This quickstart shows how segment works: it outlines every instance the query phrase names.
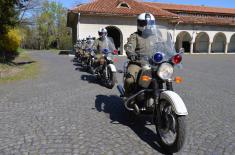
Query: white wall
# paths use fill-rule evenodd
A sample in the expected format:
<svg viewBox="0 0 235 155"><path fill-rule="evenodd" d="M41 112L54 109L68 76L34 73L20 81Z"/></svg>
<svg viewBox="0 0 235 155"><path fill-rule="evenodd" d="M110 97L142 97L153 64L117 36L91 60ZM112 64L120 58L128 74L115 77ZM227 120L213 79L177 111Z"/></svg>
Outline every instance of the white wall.
<svg viewBox="0 0 235 155"><path fill-rule="evenodd" d="M91 16L81 16L80 23L80 33L78 37L81 38L85 38L89 35L91 35L97 37L98 37L98 30L103 27L112 26L114 26L118 28L122 32L123 38L123 45L127 42L127 38L133 33L136 31L136 19L133 17L121 17L123 18L117 17L109 17Z"/></svg>
<svg viewBox="0 0 235 155"><path fill-rule="evenodd" d="M123 38L123 44L124 46L127 41L127 38L133 33L137 31L137 17L114 17L102 16L104 17L98 16L81 16L80 18L80 22L77 27L79 30L79 34L78 36L81 40L81 38L85 38L89 35L91 35L97 37L98 37L98 30L103 27L112 26L114 26L118 28L122 32ZM163 25L167 23L165 23L161 21L158 21L158 25L159 24ZM125 50L124 53L125 55Z"/></svg>
<svg viewBox="0 0 235 155"><path fill-rule="evenodd" d="M79 21L77 25L77 37L81 39L81 38L85 38L89 35L93 36L98 37L97 31L102 27L113 26L117 27L122 32L123 38L123 45L127 42L127 38L133 33L137 30L136 21L137 17L124 17L94 16L87 16L81 15ZM202 40L200 45L196 44L195 45L195 40L198 34L202 33L200 32L205 32L209 37L209 43L212 44L217 33L223 33L226 37L226 41L227 42L222 44L227 44L229 45L230 40L233 34L235 34L235 27L214 26L184 25L180 24L175 26L176 25L170 25L163 21L157 19L157 24L160 25L168 26L175 42L178 35L179 34L183 31L185 31L189 33L192 38L192 45L198 46L199 49L203 49L203 53L205 49L208 49L208 42L204 43ZM222 45L219 41L218 43L214 43L213 48L214 46L217 50L217 46L220 51L222 47ZM229 50L233 50L235 49L235 45L231 44L228 48ZM235 42L235 38L231 40Z"/></svg>

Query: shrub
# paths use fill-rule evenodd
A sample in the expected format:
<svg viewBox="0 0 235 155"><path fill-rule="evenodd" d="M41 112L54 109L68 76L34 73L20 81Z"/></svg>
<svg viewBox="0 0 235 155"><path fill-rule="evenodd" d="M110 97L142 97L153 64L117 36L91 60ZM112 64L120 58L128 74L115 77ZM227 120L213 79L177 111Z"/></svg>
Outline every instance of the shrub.
<svg viewBox="0 0 235 155"><path fill-rule="evenodd" d="M10 60L14 58L14 57L18 55L18 54L17 50L20 45L21 40L20 31L17 29L9 29L7 33L0 38L0 57L2 57L6 60Z"/></svg>

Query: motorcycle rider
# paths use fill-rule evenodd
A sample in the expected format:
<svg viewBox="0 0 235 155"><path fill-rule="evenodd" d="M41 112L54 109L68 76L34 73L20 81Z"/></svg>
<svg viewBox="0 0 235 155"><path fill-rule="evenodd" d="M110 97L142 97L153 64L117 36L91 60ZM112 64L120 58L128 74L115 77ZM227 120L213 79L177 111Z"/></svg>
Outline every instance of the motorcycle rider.
<svg viewBox="0 0 235 155"><path fill-rule="evenodd" d="M124 82L125 94L126 98L127 97L131 95L131 91L134 89L135 79L137 78L138 74L141 69L141 64L144 62L141 60L141 56L139 54L143 53L148 52L145 41L147 37L151 36L152 33L151 33L154 28L156 28L156 24L154 16L150 13L143 13L139 15L137 19L137 27L138 31L130 35L129 39L128 37L128 41L124 46L124 48L126 52L128 59L130 59L130 61L128 65L127 71L129 75L130 76L127 76ZM139 57L137 61L136 58L138 56L140 56L140 59Z"/></svg>
<svg viewBox="0 0 235 155"><path fill-rule="evenodd" d="M85 58L89 58L90 54L89 52L92 52L87 50L92 50L92 49L94 42L93 38L89 35L86 39L86 41L84 55Z"/></svg>
<svg viewBox="0 0 235 155"><path fill-rule="evenodd" d="M81 54L81 48L82 42L79 38L74 46L75 52L75 59L78 59Z"/></svg>
<svg viewBox="0 0 235 155"><path fill-rule="evenodd" d="M86 39L83 38L81 41L81 53L82 57L84 57L86 44Z"/></svg>
<svg viewBox="0 0 235 155"><path fill-rule="evenodd" d="M101 28L98 32L99 38L95 40L93 47L93 48L95 52L96 56L95 56L97 60L95 61L96 65L99 65L99 61L100 63L102 59L102 50L105 48L107 48L111 50L116 50L113 40L113 39L107 36L108 34L106 29L105 28Z"/></svg>

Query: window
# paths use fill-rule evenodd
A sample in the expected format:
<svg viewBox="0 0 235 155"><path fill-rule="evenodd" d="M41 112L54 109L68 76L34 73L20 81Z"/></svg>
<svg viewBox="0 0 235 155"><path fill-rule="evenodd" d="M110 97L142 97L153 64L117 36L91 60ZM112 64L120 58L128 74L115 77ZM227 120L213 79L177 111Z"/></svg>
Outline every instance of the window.
<svg viewBox="0 0 235 155"><path fill-rule="evenodd" d="M119 3L118 8L129 8L130 10L130 6L126 3L124 2L120 2L122 3Z"/></svg>

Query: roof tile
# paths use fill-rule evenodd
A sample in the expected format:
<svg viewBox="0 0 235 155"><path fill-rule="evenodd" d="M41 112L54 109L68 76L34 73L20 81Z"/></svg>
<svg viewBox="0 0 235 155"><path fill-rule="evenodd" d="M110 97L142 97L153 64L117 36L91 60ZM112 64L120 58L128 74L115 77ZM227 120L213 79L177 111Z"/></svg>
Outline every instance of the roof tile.
<svg viewBox="0 0 235 155"><path fill-rule="evenodd" d="M213 14L233 16L235 17L235 9L230 8L217 8L213 7L195 6L187 5L171 4L151 2L138 2L134 0L96 0L90 3L80 5L70 11L85 14L90 14L92 15L97 14L104 15L131 16L135 16L140 14L144 12L148 12L152 13L155 17L169 19L171 23L179 22L180 21L183 23L188 24L211 25L226 25L235 26L235 20L232 18L223 18L207 16L207 17L200 16L190 15L190 13L205 14ZM118 7L118 5L123 2L127 3L131 7L129 8ZM189 13L189 16L184 16L176 14L176 12L182 12Z"/></svg>
<svg viewBox="0 0 235 155"><path fill-rule="evenodd" d="M205 13L210 13L215 14L213 13L219 14L223 14L234 15L235 17L235 8L227 8L213 7L201 6L187 5L173 4L165 3L149 2L143 2L146 4L151 4L149 5L154 6L165 10L169 10L177 12L178 11L194 12Z"/></svg>
<svg viewBox="0 0 235 155"><path fill-rule="evenodd" d="M136 0L97 0L91 3L81 5L77 7L72 10L74 12L78 12L86 14L103 14L118 15L135 16L144 12L149 12L158 17L169 18L177 18L178 16L174 14L167 11L163 10L159 8L153 7L143 3L135 1ZM118 4L122 3L120 2L124 2L126 3L131 7L129 8L118 8Z"/></svg>

